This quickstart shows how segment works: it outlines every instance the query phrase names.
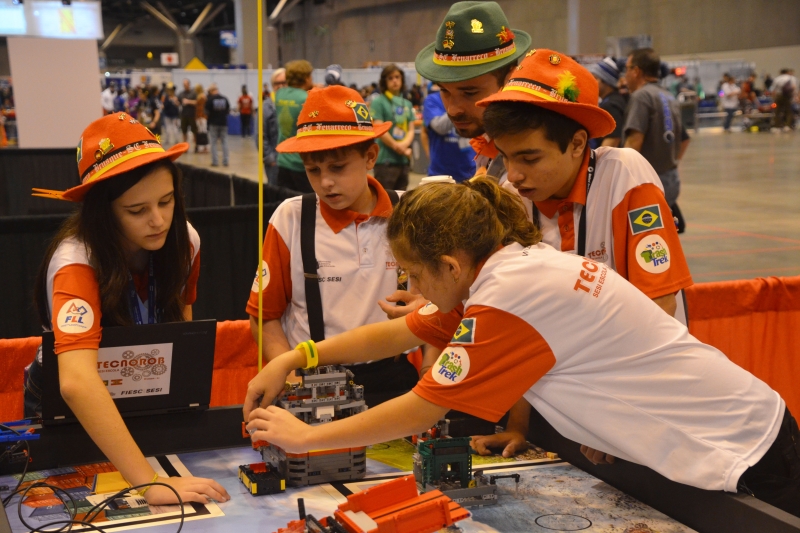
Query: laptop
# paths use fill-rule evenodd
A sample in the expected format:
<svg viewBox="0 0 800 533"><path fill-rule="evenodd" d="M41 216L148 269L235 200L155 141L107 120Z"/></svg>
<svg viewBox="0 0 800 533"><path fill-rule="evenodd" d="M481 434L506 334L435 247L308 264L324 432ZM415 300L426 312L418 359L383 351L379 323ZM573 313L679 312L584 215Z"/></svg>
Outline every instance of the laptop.
<svg viewBox="0 0 800 533"><path fill-rule="evenodd" d="M122 327L103 328L98 357L98 372L123 417L158 414L207 409L210 402L216 332L216 320L192 321ZM60 394L58 360L54 350L54 333L45 332L42 341L43 390L42 395L42 421L44 425L77 422L76 418Z"/></svg>

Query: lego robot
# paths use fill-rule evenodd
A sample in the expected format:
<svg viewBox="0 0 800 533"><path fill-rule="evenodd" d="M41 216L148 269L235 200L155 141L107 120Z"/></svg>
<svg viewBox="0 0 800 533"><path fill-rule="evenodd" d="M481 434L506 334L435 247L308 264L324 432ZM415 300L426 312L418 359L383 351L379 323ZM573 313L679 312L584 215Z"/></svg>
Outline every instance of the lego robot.
<svg viewBox="0 0 800 533"><path fill-rule="evenodd" d="M352 416L366 410L363 386L352 383L353 373L341 365L329 365L307 370L298 370L301 383L287 383L284 395L276 401L276 405L285 409L307 424L317 425ZM264 464L290 487L295 487L323 483L362 479L366 472L366 447L316 451L298 454L286 452L279 447L264 441L255 441L252 447L261 453ZM242 470L240 466L240 480Z"/></svg>
<svg viewBox="0 0 800 533"><path fill-rule="evenodd" d="M412 439L417 446L417 451L413 457L413 473L420 492L438 490L464 507L472 507L493 505L497 503L497 487L494 481L478 472L474 475L472 469L472 457L470 445L471 437L448 437L449 421L445 419L441 421L427 432Z"/></svg>

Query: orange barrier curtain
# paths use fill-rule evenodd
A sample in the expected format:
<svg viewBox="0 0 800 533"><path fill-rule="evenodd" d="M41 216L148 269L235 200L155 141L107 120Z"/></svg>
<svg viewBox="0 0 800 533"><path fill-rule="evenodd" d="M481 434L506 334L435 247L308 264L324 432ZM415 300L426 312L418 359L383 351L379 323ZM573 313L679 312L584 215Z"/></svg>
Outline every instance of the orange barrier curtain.
<svg viewBox="0 0 800 533"><path fill-rule="evenodd" d="M218 322L215 350L214 372L212 382L211 406L221 406L241 404L243 402L249 381L257 375L257 346L254 341L251 333L249 320Z"/></svg>
<svg viewBox="0 0 800 533"><path fill-rule="evenodd" d="M790 411L796 416L800 416L800 276L779 278L775 277L697 284L686 290L690 332L701 341L718 348L734 362L767 383L783 397Z"/></svg>
<svg viewBox="0 0 800 533"><path fill-rule="evenodd" d="M795 416L800 414L800 301L800 276L697 284L686 290L691 333L700 340L718 348L737 364L754 374L779 392ZM257 373L257 349L250 332L249 320L218 322L217 331L211 406L237 405L243 401L247 384ZM0 421L20 419L23 413L22 379L24 367L31 362L40 341L39 337L0 340Z"/></svg>
<svg viewBox="0 0 800 533"><path fill-rule="evenodd" d="M31 363L41 342L41 337L27 337L29 338L0 339L0 422L17 420L23 417L23 390L24 368Z"/></svg>

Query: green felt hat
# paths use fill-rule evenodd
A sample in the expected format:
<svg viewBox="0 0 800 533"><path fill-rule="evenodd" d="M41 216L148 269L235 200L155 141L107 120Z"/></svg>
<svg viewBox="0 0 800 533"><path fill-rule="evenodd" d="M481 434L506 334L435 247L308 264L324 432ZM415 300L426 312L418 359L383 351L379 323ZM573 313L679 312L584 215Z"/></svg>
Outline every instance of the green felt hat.
<svg viewBox="0 0 800 533"><path fill-rule="evenodd" d="M502 9L496 2L462 1L452 5L437 33L436 41L425 48L418 54L415 63L417 72L422 76L434 82L459 82L477 77L514 62L526 52L531 43L530 35L520 30L512 30Z"/></svg>

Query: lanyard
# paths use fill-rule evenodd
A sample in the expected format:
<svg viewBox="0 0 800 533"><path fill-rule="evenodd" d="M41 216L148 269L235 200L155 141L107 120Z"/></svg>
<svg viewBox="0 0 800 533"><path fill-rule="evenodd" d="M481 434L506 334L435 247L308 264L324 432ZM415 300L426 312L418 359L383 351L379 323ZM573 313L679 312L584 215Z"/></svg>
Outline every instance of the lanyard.
<svg viewBox="0 0 800 533"><path fill-rule="evenodd" d="M664 119L664 129L663 138L665 142L669 144L673 142L675 136L673 130L673 122L668 97L660 90L659 94L662 104Z"/></svg>
<svg viewBox="0 0 800 533"><path fill-rule="evenodd" d="M596 157L595 151L591 149L589 164L587 171L586 186L586 201L579 216L579 222L578 245L577 254L581 256L585 256L586 246L586 223L585 214L588 208L588 201L589 191L593 181L595 173Z"/></svg>
<svg viewBox="0 0 800 533"><path fill-rule="evenodd" d="M149 257L148 297L148 324L152 324L156 323L156 310L155 306L156 296L156 284L155 280L152 253ZM132 276L129 270L129 305L132 317L136 325L142 325L143 321L139 306L139 300Z"/></svg>

